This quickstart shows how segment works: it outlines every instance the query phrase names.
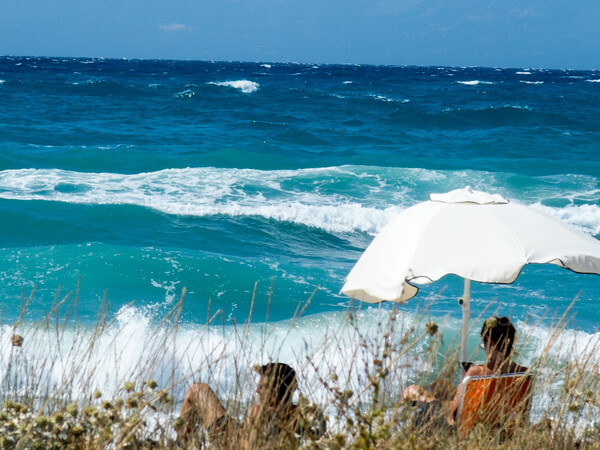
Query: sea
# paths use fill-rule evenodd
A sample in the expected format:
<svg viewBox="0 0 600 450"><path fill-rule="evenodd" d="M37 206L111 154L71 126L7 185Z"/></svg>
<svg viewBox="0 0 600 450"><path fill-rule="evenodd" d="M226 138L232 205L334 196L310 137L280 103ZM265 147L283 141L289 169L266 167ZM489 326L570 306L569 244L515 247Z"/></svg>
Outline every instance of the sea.
<svg viewBox="0 0 600 450"><path fill-rule="evenodd" d="M525 203L600 240L600 71L519 68L387 66L0 56L0 294L2 309L2 359L5 367L12 354L8 344L14 329L26 337L22 349L32 361L56 347L40 323L69 317L62 341L69 341L69 333L92 333L102 316L112 332L130 337L119 342L107 337L94 359L103 369L93 373L97 383L116 383L147 359L148 344L171 309L178 309L178 337L167 358L183 378L210 375L226 386L231 375L196 370L216 347L226 356L229 348L243 354L248 366L276 359L307 368L306 353L317 352L331 372L343 367L348 355L325 343L334 332L349 326L357 332L343 344L352 347L366 336L378 343L376 329L386 315L400 313L405 323L438 322L448 344L460 330L462 280L451 275L420 289L418 296L404 304L358 304L339 293L346 276L375 235L395 214L436 194L467 186ZM562 316L569 349L564 358L583 350L598 335L600 276L578 274L551 265L527 266L512 285L472 284L472 328L468 345L477 353L479 327L488 314L506 315L538 342L520 355L530 365ZM57 352L58 364L47 378L56 384L74 362ZM35 347L27 348L27 335L47 334ZM265 351L265 328L271 331L272 345ZM360 321L347 321L348 311L360 312ZM153 375L166 380L161 367Z"/></svg>

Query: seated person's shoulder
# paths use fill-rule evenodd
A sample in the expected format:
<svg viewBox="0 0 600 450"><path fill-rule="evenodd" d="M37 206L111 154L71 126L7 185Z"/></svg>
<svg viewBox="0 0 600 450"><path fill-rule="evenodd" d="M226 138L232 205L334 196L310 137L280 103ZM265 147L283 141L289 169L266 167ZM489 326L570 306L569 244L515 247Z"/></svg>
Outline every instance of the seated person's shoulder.
<svg viewBox="0 0 600 450"><path fill-rule="evenodd" d="M515 368L514 373L516 373L527 372L529 369L527 367L521 366L517 364L515 364Z"/></svg>
<svg viewBox="0 0 600 450"><path fill-rule="evenodd" d="M489 371L485 366L481 365L474 365L469 368L465 374L465 377L469 376L473 377L475 376L479 376L488 375Z"/></svg>

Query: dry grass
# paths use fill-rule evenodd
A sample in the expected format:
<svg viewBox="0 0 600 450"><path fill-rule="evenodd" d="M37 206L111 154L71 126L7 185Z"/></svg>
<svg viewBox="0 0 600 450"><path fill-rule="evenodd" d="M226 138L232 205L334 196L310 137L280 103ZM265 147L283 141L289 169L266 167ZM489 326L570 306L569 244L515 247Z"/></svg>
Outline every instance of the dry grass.
<svg viewBox="0 0 600 450"><path fill-rule="evenodd" d="M303 395L297 399L303 410L304 430L313 430L299 437L290 431L266 436L263 428L252 430L230 430L209 440L204 433L187 443L177 439L179 403L190 382L202 380L214 386L232 418L243 419L256 381L251 369L255 361L278 360L296 330L302 307L286 331L266 324L256 325L260 330L258 342L249 343L250 320L242 326L213 323L221 316L218 310L205 326L195 330L198 348L182 338L180 319L185 291L180 300L165 316L148 319L152 332L144 335L142 343L133 331L118 324L122 312L109 320L107 308L101 308L94 329L81 325L76 316L78 298L57 299L43 322L25 323L27 301L18 322L0 327L0 341L4 350L0 362L2 409L0 413L0 448L160 448L205 447L210 442L214 448L248 447L367 448L594 448L600 440L600 366L597 340L592 339L584 349L575 347L576 339L566 339L566 315L555 323L545 337L534 336L535 324L522 324L518 352L537 352L531 368L535 375L530 424L515 431L510 438L480 425L465 437L446 427L416 425L413 408L401 400L402 389L411 382L426 385L439 378L454 386L458 381L457 349L454 342L444 342L444 325L429 321L427 315L403 315L397 310L385 309L362 311L358 305L351 306L337 324L324 324L318 343L306 338L301 349L294 340L293 361L287 361L296 368ZM215 329L221 330L223 338L215 344ZM318 428L324 415L327 425L325 431Z"/></svg>

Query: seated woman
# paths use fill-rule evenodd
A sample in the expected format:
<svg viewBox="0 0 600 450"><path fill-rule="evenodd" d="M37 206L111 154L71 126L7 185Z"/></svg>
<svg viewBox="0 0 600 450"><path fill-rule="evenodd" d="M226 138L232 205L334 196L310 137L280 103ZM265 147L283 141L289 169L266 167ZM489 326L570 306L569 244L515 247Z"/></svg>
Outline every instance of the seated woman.
<svg viewBox="0 0 600 450"><path fill-rule="evenodd" d="M200 429L206 430L213 438L229 434L228 439L232 437L249 444L254 443L263 443L275 440L293 441L297 433L301 432L302 419L298 406L292 403L292 398L297 386L296 373L289 365L282 363L269 363L256 368L260 376L258 386L256 390L258 402L250 407L247 417L242 424L238 423L226 413L225 409L215 393L206 383L194 383L188 390L184 399L180 415L183 420L183 424L178 431L178 438L183 439L194 438Z"/></svg>
<svg viewBox="0 0 600 450"><path fill-rule="evenodd" d="M517 364L512 360L516 331L514 326L507 317L499 317L494 316L485 321L481 330L482 344L486 357L486 362L482 365L472 365L462 377L525 372L527 368ZM403 399L417 402L421 402L420 409L422 416L416 420L418 424L433 420L443 412L447 423L453 424L460 402L462 384L456 389L451 397L443 398L442 389L435 389L439 386L435 382L431 389L426 389L417 385L408 386L403 393Z"/></svg>

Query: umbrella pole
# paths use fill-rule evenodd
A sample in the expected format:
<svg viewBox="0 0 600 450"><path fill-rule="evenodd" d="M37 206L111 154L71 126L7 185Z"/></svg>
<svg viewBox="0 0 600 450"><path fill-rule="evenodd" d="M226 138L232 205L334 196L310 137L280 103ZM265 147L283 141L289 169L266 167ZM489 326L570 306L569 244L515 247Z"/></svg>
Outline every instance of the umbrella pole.
<svg viewBox="0 0 600 450"><path fill-rule="evenodd" d="M461 361L467 361L467 352L468 348L467 343L469 324L470 310L470 280L465 278L464 281L464 290L463 297L458 301L462 308L462 320L461 353Z"/></svg>

